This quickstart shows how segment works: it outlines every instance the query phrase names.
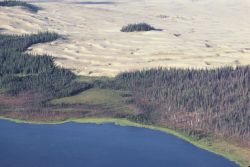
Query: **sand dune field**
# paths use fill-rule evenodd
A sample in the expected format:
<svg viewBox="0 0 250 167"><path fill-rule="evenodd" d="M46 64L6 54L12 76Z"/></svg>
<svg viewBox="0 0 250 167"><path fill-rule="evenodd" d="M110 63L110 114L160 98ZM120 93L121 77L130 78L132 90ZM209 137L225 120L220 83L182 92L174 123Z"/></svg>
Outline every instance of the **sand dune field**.
<svg viewBox="0 0 250 167"><path fill-rule="evenodd" d="M121 0L99 1L87 1L61 0L54 1L38 0L30 2L43 8L39 13L31 13L22 9L17 7L13 8L0 7L0 32L8 34L11 33L17 34L30 33L35 33L39 31L53 31L63 35L65 38L46 44L40 44L32 46L29 51L37 54L46 53L54 56L58 65L71 69L78 74L82 75L99 76L114 76L120 72L138 69L156 67L200 68L212 68L224 66L250 65L250 0L135 0ZM138 32L128 33L120 32L121 27L130 23L137 23L140 22L146 22L163 31Z"/></svg>

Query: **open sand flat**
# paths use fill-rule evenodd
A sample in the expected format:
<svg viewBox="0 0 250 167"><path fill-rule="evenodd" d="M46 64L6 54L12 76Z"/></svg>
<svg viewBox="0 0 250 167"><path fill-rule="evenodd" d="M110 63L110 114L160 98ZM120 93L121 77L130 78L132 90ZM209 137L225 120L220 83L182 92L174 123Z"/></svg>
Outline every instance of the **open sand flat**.
<svg viewBox="0 0 250 167"><path fill-rule="evenodd" d="M29 50L36 53L48 53L55 57L58 64L71 69L80 75L103 76L113 76L123 71L146 68L157 67L212 68L224 66L250 65L250 0L135 0L127 0L93 1L86 3L88 1L72 1L74 0L54 1L38 0L31 2L43 8L43 9L36 14L17 8L4 8L0 7L0 31L3 33L13 33L17 34L30 33L35 33L39 31L53 31L63 35L66 38L58 40L51 43L34 45ZM132 23L137 23L140 22L146 22L163 31L140 32L130 33L119 32L122 26Z"/></svg>

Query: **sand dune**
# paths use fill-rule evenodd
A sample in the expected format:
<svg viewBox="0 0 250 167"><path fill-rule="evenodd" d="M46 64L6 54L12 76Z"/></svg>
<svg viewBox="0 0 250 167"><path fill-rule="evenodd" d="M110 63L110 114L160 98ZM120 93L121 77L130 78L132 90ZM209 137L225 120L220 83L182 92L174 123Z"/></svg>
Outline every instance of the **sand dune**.
<svg viewBox="0 0 250 167"><path fill-rule="evenodd" d="M0 29L2 33L13 33L17 34L28 33L33 33L46 30L57 32L65 36L66 39L62 39L46 44L35 45L30 48L31 52L40 53L47 53L56 57L56 62L60 65L74 70L77 74L98 76L102 75L109 76L113 76L123 71L146 68L157 67L200 68L212 68L224 66L250 65L250 14L249 9L250 5L250 1L246 0L140 0L136 1L128 0L100 1L93 1L100 3L82 4L72 0L56 1L37 0L31 2L45 9L36 14L17 8L0 8ZM164 31L157 31L133 33L124 33L120 32L120 28L124 25L139 22L146 22Z"/></svg>

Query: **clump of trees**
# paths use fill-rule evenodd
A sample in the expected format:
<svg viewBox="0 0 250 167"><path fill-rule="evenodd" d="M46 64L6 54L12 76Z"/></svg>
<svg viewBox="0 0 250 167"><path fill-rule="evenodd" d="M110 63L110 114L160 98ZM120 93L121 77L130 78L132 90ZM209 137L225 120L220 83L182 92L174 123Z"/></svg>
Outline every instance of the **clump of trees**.
<svg viewBox="0 0 250 167"><path fill-rule="evenodd" d="M139 118L133 118L143 122L147 121L159 124L159 123L163 123L174 128L191 129L201 129L205 131L219 132L225 135L233 136L237 136L245 138L250 137L250 66L240 67L235 68L229 67L211 70L205 70L159 69L145 70L120 74L113 80L99 86L132 91L135 104L143 111Z"/></svg>
<svg viewBox="0 0 250 167"><path fill-rule="evenodd" d="M146 23L139 23L137 24L128 24L127 26L123 26L121 30L121 32L128 32L143 31L149 31L156 30L155 28L150 25Z"/></svg>
<svg viewBox="0 0 250 167"><path fill-rule="evenodd" d="M7 94L16 95L22 92L29 91L33 91L42 93L47 99L55 98L56 97L69 96L89 88L90 86L89 84L85 84L74 81L76 77L74 73L69 70L57 67L54 62L54 60L51 56L45 55L33 55L24 53L28 47L34 44L52 41L60 37L58 34L54 33L45 32L41 33L29 35L0 35L0 88L4 88Z"/></svg>
<svg viewBox="0 0 250 167"><path fill-rule="evenodd" d="M40 9L41 11L41 8L32 4L22 1L14 0L3 0L5 1L0 1L0 6L7 7L19 6L23 7L31 12L34 12L35 13L39 11Z"/></svg>

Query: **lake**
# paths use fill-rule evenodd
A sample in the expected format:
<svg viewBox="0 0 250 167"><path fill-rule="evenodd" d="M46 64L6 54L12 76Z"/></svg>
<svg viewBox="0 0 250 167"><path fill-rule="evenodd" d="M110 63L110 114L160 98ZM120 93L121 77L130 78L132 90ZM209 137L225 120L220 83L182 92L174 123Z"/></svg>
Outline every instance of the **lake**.
<svg viewBox="0 0 250 167"><path fill-rule="evenodd" d="M155 131L143 128L117 126L112 124L105 124L101 125L91 124L69 123L54 125L19 124L4 120L0 120L0 166L3 167L239 167L236 164L222 157L196 147L189 143L160 131Z"/></svg>

